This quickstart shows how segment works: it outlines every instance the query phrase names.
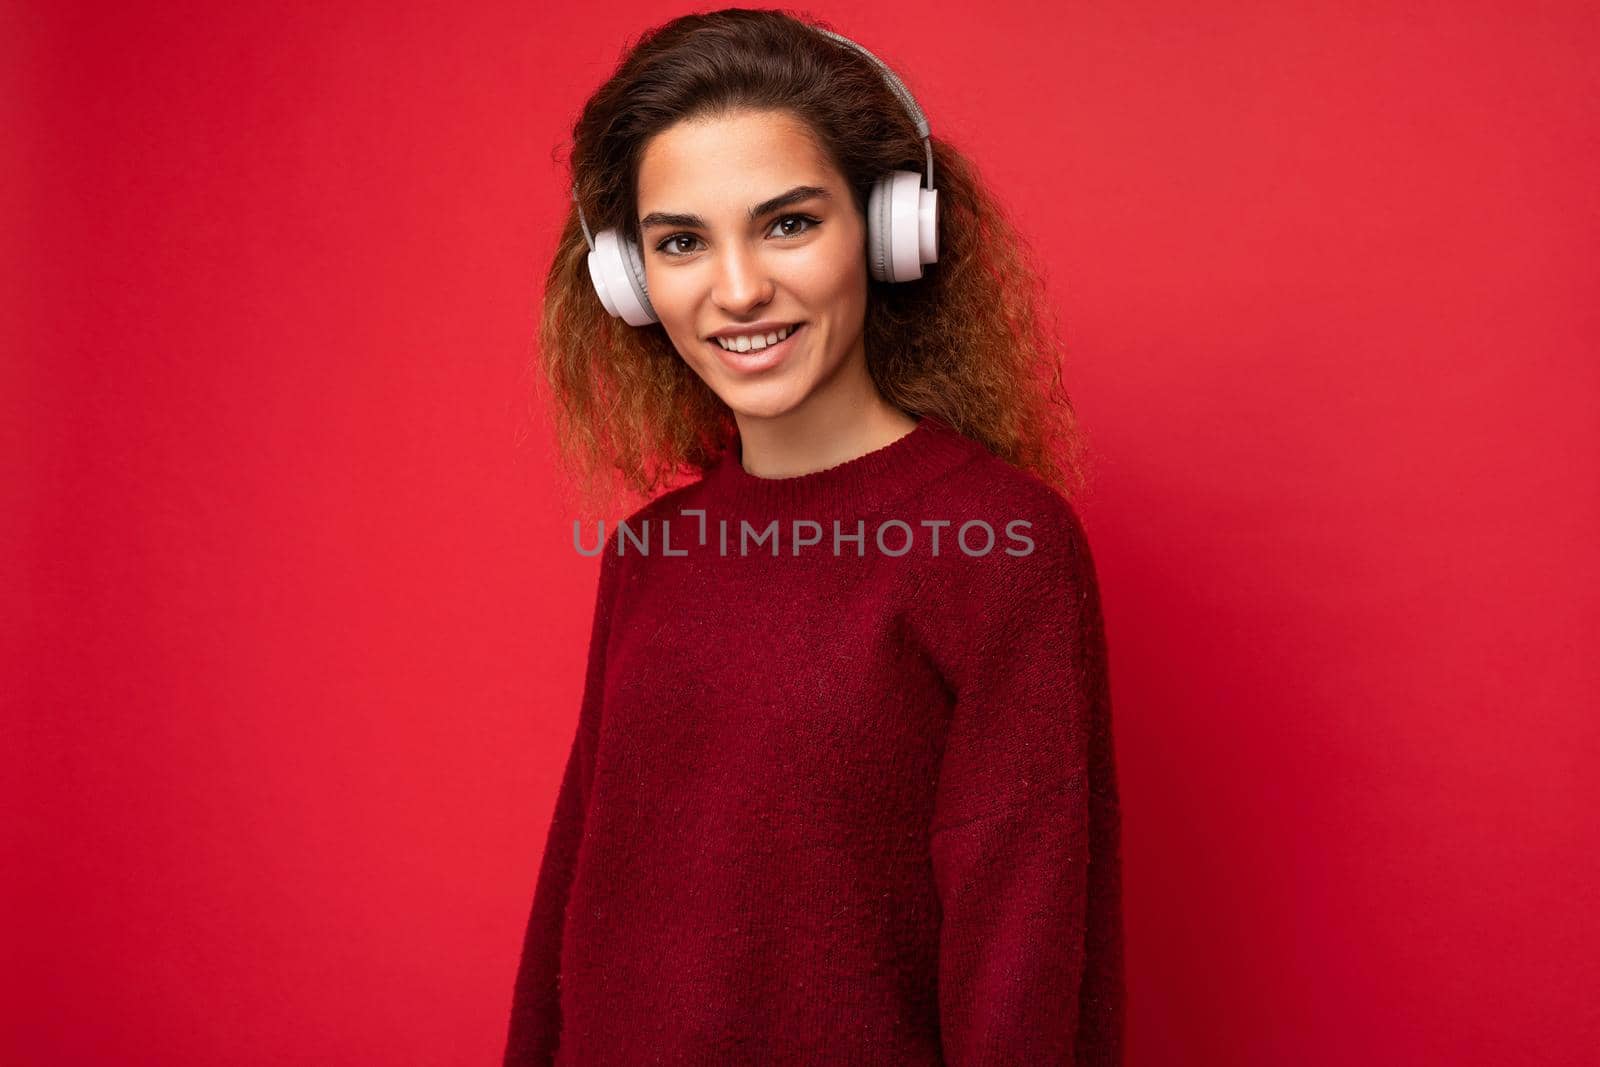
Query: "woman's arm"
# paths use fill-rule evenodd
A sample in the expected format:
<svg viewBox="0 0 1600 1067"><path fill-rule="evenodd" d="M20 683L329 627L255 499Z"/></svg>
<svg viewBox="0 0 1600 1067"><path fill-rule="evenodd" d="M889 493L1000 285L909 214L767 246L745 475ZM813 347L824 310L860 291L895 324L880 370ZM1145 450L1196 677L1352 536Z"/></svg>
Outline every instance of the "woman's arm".
<svg viewBox="0 0 1600 1067"><path fill-rule="evenodd" d="M1091 925L1111 921L1111 914L1089 915L1090 885L1116 882L1115 780L1110 776L1109 703L1103 628L1093 564L1081 525L1063 500L1027 532L1036 544L1030 556L959 560L954 566L971 569L950 586L954 601L940 611L955 703L937 788L931 844L933 869L942 912L938 984L943 1051L951 1067L996 1063L1071 1064L1120 1040L1120 1003L1099 1003L1094 994L1109 989L1104 972L1085 984L1086 971L1113 967L1120 983L1120 942L1090 958Z"/></svg>
<svg viewBox="0 0 1600 1067"><path fill-rule="evenodd" d="M504 1064L508 1067L551 1064L561 1036L559 1001L559 968L566 908L585 819L598 733L616 568L613 541L605 542L592 622L586 673L578 724L569 754L547 838L515 980Z"/></svg>

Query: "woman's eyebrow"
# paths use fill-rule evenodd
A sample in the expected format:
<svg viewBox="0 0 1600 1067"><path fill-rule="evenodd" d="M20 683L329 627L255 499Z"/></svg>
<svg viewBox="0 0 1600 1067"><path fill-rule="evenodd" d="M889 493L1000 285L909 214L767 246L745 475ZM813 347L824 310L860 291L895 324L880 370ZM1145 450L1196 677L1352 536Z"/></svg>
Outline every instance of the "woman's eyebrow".
<svg viewBox="0 0 1600 1067"><path fill-rule="evenodd" d="M751 208L748 213L751 221L787 206L814 198L829 199L832 195L824 188L812 185L800 185L760 203ZM704 229L709 228L700 216L692 214L661 212L651 212L640 220L641 231L660 226L667 226Z"/></svg>

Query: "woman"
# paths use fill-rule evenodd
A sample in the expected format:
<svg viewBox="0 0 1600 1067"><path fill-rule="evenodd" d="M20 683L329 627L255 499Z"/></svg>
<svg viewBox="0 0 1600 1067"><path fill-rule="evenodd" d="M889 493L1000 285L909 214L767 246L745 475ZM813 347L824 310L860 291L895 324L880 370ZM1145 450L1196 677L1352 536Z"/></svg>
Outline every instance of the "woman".
<svg viewBox="0 0 1600 1067"><path fill-rule="evenodd" d="M860 46L777 11L730 10L680 18L644 36L587 104L574 130L574 206L547 283L541 345L562 444L589 483L609 467L646 495L680 471L699 476L638 508L605 542L582 707L540 870L516 981L505 1063L1120 1063L1124 1003L1118 805L1100 603L1089 548L1066 492L1079 483L1074 425L1023 246L964 158L927 132L912 97Z"/></svg>

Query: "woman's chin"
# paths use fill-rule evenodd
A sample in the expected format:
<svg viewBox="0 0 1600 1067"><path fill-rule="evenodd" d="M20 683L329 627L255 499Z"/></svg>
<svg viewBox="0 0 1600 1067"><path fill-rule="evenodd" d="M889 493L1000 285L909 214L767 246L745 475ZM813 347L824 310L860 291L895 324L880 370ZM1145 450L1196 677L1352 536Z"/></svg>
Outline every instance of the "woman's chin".
<svg viewBox="0 0 1600 1067"><path fill-rule="evenodd" d="M803 397L796 395L794 390L781 382L751 383L725 390L720 393L721 398L736 415L757 419L771 419L787 414L796 408Z"/></svg>

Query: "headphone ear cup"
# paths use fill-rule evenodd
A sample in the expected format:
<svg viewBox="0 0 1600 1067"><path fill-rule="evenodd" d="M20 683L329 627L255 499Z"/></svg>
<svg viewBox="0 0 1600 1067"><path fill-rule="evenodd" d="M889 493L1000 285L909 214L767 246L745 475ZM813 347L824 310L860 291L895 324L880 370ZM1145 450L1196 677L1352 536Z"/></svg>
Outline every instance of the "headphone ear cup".
<svg viewBox="0 0 1600 1067"><path fill-rule="evenodd" d="M658 322L659 318L655 312L649 299L644 262L639 247L633 240L619 240L634 288L635 293L646 322L633 324L640 325Z"/></svg>
<svg viewBox="0 0 1600 1067"><path fill-rule="evenodd" d="M591 281L606 311L633 326L644 326L659 321L648 298L642 259L634 242L620 238L616 230L608 229L595 235L594 246L587 259Z"/></svg>
<svg viewBox="0 0 1600 1067"><path fill-rule="evenodd" d="M894 281L891 273L890 246L892 231L889 215L891 178L885 177L876 181L870 190L867 203L867 260L870 274L873 279L882 282Z"/></svg>
<svg viewBox="0 0 1600 1067"><path fill-rule="evenodd" d="M868 260L872 276L879 281L898 282L915 280L923 276L923 265L938 260L938 190L922 189L920 176L916 172L900 170L881 178L874 184L868 199Z"/></svg>

